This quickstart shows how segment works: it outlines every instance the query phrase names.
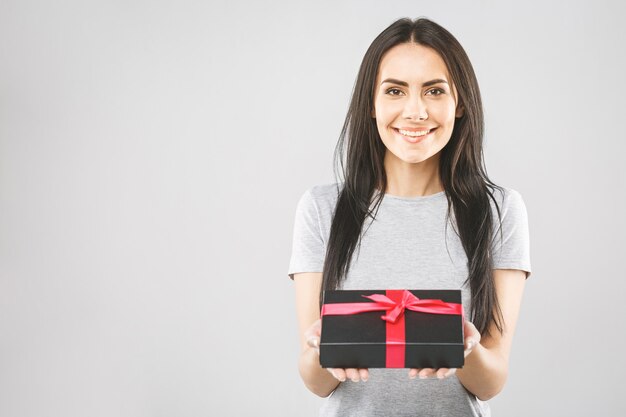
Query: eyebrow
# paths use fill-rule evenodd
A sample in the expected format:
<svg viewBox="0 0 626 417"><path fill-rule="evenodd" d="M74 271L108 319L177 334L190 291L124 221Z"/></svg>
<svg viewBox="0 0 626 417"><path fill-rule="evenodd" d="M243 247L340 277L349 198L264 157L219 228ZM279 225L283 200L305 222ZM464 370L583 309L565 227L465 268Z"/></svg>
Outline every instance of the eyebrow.
<svg viewBox="0 0 626 417"><path fill-rule="evenodd" d="M391 83L403 86L408 87L408 83L404 81L399 80L390 78L388 78L381 82L381 85L385 83ZM448 84L447 80L441 79L433 79L422 84L422 87L428 87L437 84L441 83L445 83Z"/></svg>

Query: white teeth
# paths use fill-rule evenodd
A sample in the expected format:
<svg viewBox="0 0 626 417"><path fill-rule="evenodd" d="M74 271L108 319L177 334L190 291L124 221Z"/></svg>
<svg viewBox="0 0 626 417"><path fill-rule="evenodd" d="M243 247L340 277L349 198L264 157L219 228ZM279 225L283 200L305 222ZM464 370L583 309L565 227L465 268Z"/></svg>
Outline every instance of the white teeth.
<svg viewBox="0 0 626 417"><path fill-rule="evenodd" d="M417 137L422 136L428 133L430 131L428 130L420 131L416 131L416 132L399 129L398 130L401 134L406 136Z"/></svg>

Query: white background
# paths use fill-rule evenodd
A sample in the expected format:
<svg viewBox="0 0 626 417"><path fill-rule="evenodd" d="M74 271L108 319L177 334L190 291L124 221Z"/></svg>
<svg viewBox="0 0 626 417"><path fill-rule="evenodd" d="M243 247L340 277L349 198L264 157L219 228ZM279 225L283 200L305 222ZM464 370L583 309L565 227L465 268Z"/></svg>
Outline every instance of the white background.
<svg viewBox="0 0 626 417"><path fill-rule="evenodd" d="M297 371L298 346L293 287L287 275L296 202L311 185L334 182L332 156L360 62L372 39L397 18L427 16L444 26L461 41L474 65L482 91L486 114L486 164L493 181L521 192L529 213L533 274L527 284L506 387L491 403L494 416L624 416L626 409L623 399L625 275L622 269L625 245L624 97L626 93L623 10L621 2L502 1L263 1L0 1L0 416L148 416L255 415L314 416L321 401L303 387Z"/></svg>

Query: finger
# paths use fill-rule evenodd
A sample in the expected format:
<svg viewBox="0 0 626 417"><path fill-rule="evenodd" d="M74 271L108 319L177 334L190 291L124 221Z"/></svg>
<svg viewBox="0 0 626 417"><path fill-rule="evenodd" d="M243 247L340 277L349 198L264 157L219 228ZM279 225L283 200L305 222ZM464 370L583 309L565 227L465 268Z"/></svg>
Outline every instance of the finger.
<svg viewBox="0 0 626 417"><path fill-rule="evenodd" d="M365 382L369 379L369 373L368 369L359 369L359 372L361 380Z"/></svg>
<svg viewBox="0 0 626 417"><path fill-rule="evenodd" d="M351 382L359 382L360 380L360 376L358 370L354 368L349 368L345 370L346 374L346 377L353 381Z"/></svg>
<svg viewBox="0 0 626 417"><path fill-rule="evenodd" d="M307 344L312 347L315 348L319 348L319 337L313 336L312 336L307 339Z"/></svg>
<svg viewBox="0 0 626 417"><path fill-rule="evenodd" d="M457 369L458 368L453 368L449 369L445 376L445 378L447 378L455 374Z"/></svg>
<svg viewBox="0 0 626 417"><path fill-rule="evenodd" d="M316 336L321 336L321 319L317 319L315 323L314 321L313 330Z"/></svg>
<svg viewBox="0 0 626 417"><path fill-rule="evenodd" d="M415 368L411 368L409 371L409 378L412 379L416 378L420 370L421 369Z"/></svg>
<svg viewBox="0 0 626 417"><path fill-rule="evenodd" d="M465 343L464 357L466 357L470 354L477 343L477 341L471 337L467 337L469 338L466 338Z"/></svg>
<svg viewBox="0 0 626 417"><path fill-rule="evenodd" d="M445 378L449 370L449 368L438 368L435 373L437 378L440 379L441 379Z"/></svg>
<svg viewBox="0 0 626 417"><path fill-rule="evenodd" d="M321 335L321 320L319 319L312 323L310 327L306 329L304 333L306 338L318 336L319 338Z"/></svg>
<svg viewBox="0 0 626 417"><path fill-rule="evenodd" d="M466 319L465 324L464 333L466 336L476 340L477 344L481 339L481 335L480 333L473 323L467 320Z"/></svg>
<svg viewBox="0 0 626 417"><path fill-rule="evenodd" d="M319 345L320 341L319 337L313 336L312 336L307 339L307 345L311 347L319 354Z"/></svg>
<svg viewBox="0 0 626 417"><path fill-rule="evenodd" d="M429 377L433 375L434 371L434 369L432 368L422 368L419 373L418 375L420 379L424 379Z"/></svg>
<svg viewBox="0 0 626 417"><path fill-rule="evenodd" d="M342 382L345 382L346 378L346 374L344 369L339 368L327 368L328 371L338 380Z"/></svg>

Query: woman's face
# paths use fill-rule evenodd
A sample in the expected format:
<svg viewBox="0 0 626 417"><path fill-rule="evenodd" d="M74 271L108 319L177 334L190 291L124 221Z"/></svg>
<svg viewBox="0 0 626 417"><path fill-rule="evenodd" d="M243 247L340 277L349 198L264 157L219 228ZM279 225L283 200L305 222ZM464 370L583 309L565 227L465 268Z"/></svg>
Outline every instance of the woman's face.
<svg viewBox="0 0 626 417"><path fill-rule="evenodd" d="M388 164L413 164L422 162L435 155L448 143L453 130L455 118L462 116L462 111L457 108L455 91L442 58L432 49L415 43L404 43L391 48L382 57L376 81L373 117L375 117L379 134L387 149L384 163L389 169Z"/></svg>

